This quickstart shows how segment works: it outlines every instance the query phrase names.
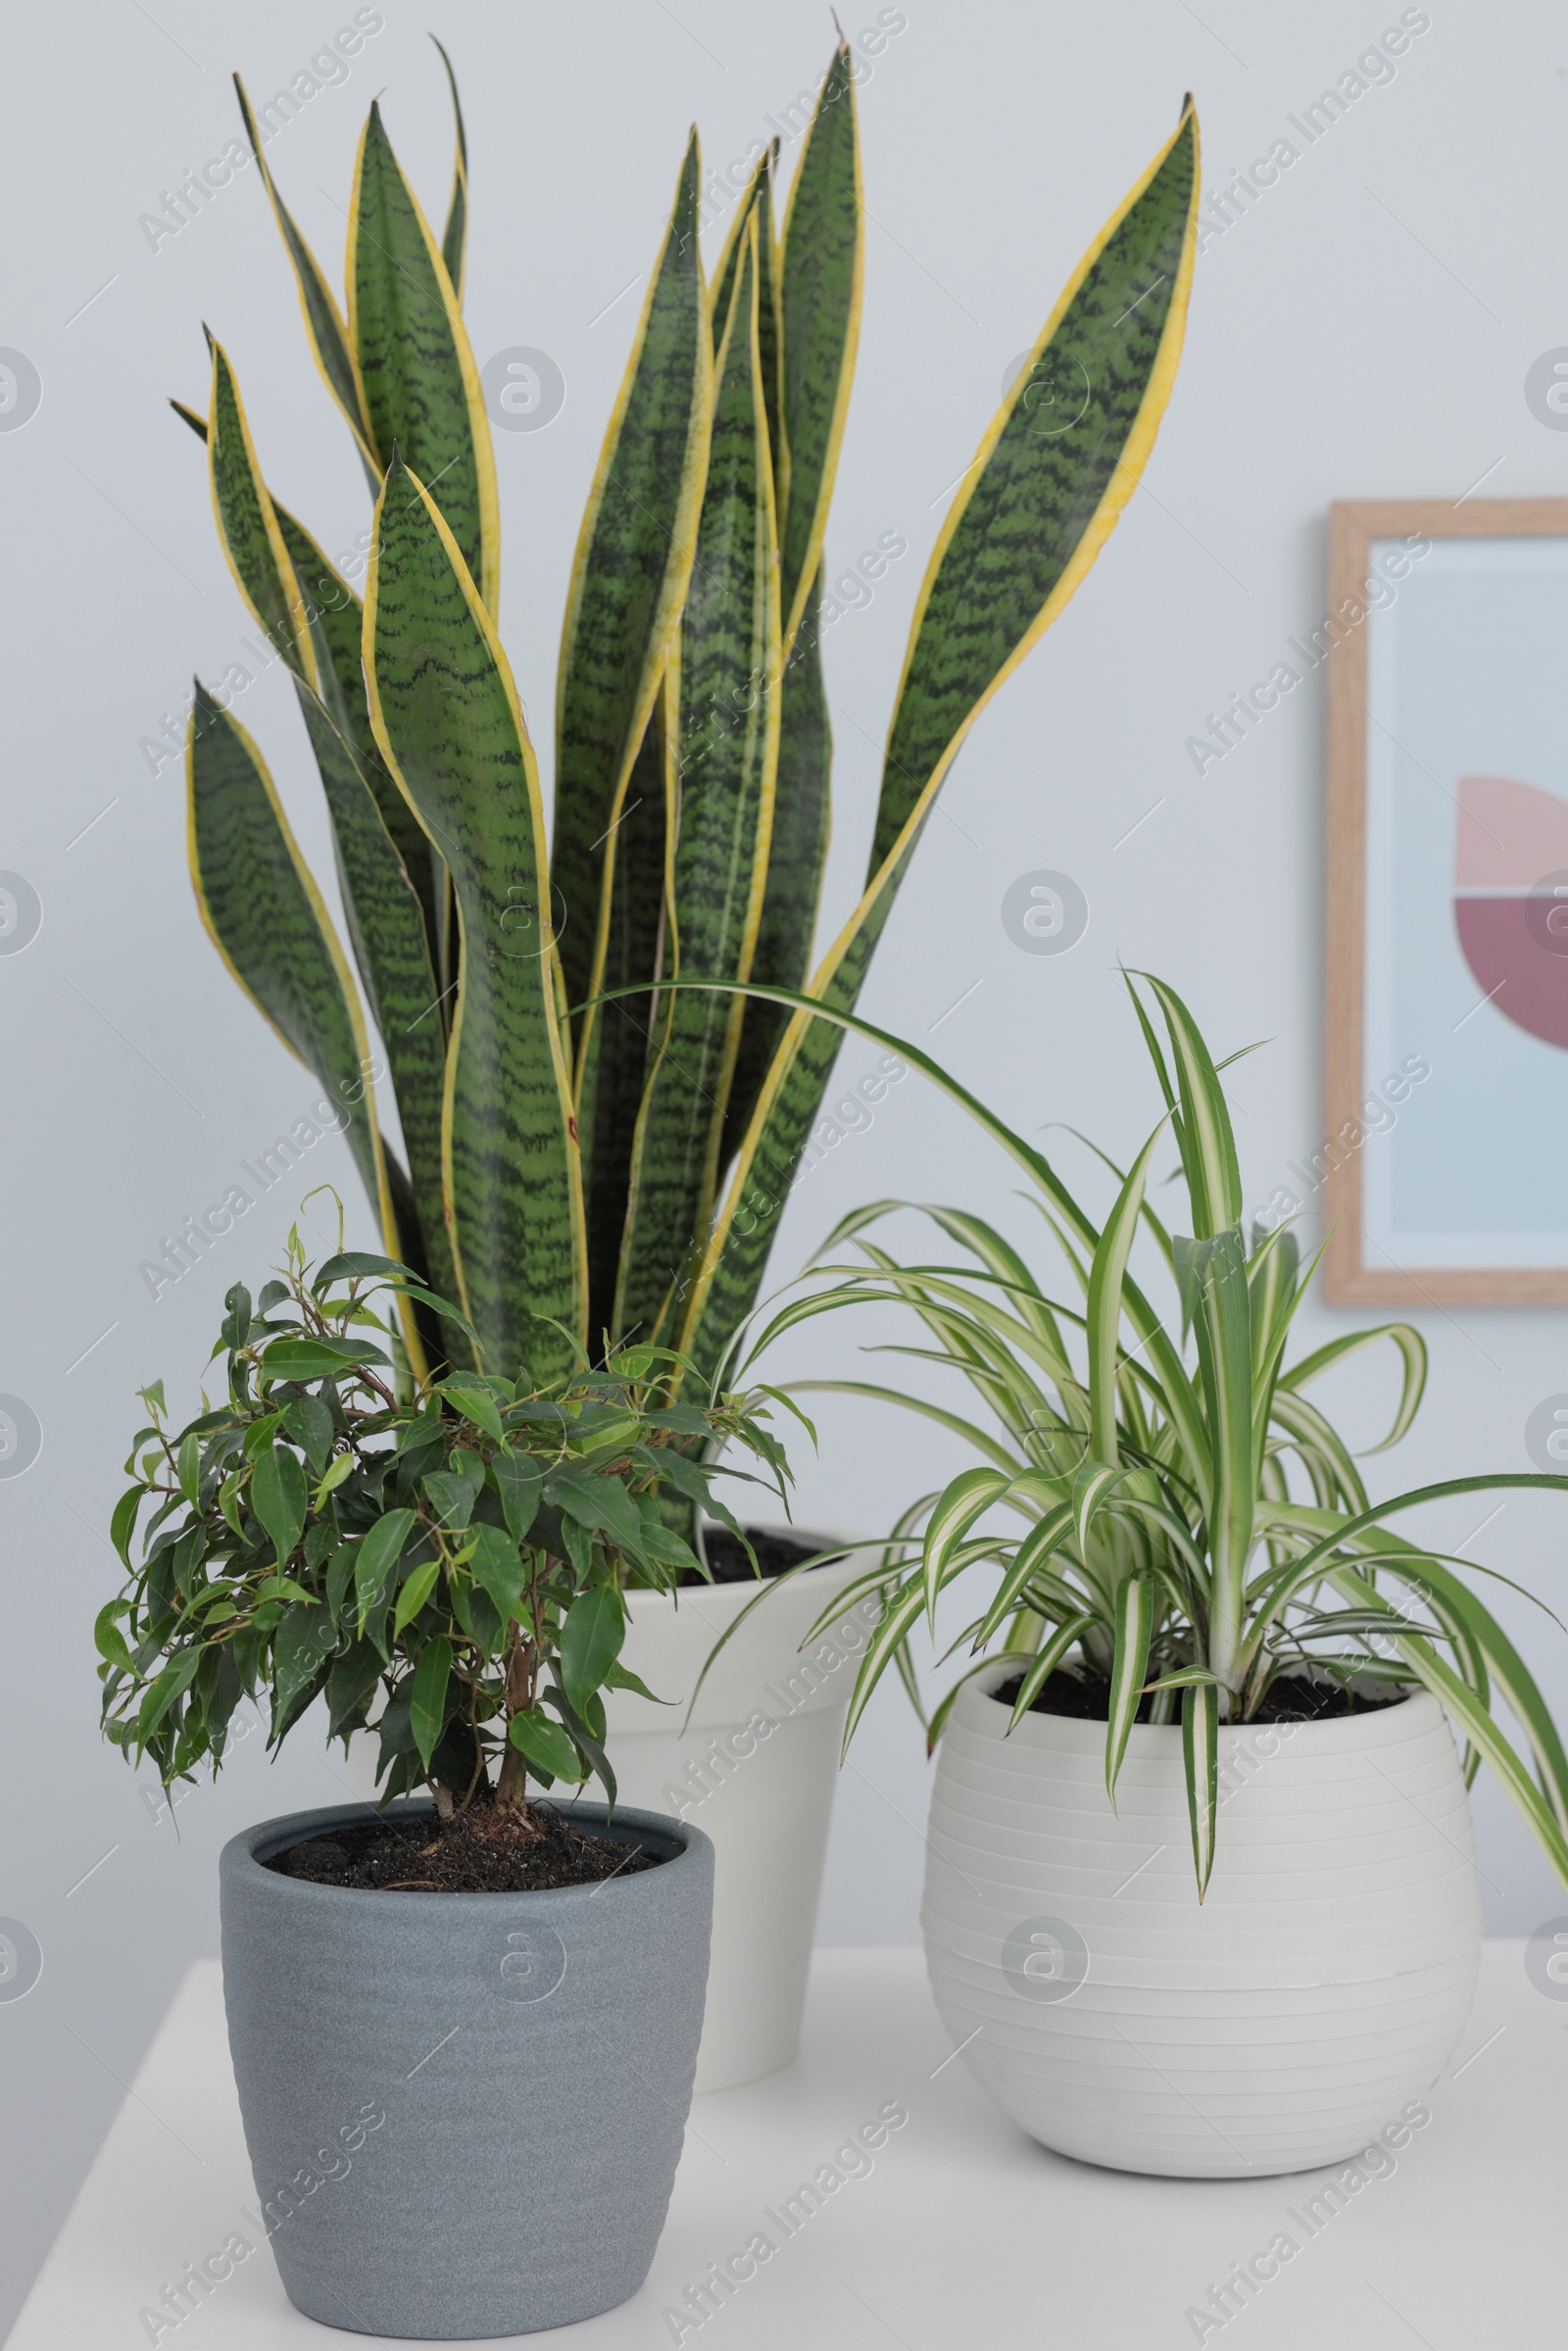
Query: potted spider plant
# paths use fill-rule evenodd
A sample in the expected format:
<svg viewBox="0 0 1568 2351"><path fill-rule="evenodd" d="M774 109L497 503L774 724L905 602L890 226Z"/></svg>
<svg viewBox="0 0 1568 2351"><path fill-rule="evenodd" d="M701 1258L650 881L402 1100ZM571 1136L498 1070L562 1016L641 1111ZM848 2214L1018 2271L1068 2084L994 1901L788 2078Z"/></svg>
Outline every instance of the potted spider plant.
<svg viewBox="0 0 1568 2351"><path fill-rule="evenodd" d="M758 146L710 280L699 250L709 205L694 132L593 479L565 603L557 688L553 838L547 843L536 757L497 629L501 526L489 414L462 315L469 171L461 115L452 200L437 239L371 107L349 204L346 315L276 188L241 88L243 119L298 284L309 345L375 500L369 527L337 565L269 486L227 351L213 339L207 414L174 404L207 447L215 516L233 576L272 657L290 671L326 798L354 976L258 749L228 711L230 680L194 691L186 750L192 871L203 918L235 977L342 1110L388 1254L465 1311L473 1340L406 1297L401 1341L413 1379L446 1367L551 1378L631 1340L672 1349L667 1392L710 1375L758 1292L783 1205L819 1122L839 1037L771 1001L656 988L673 975L802 988L809 971L828 827L830 744L821 639L845 609L823 550L859 328L863 226L852 54L838 45L802 139L779 229L776 148ZM891 729L863 897L808 983L813 997L852 1005L935 797L970 723L1076 588L1139 480L1175 376L1193 267L1200 170L1192 104L1072 276L959 481L917 604ZM774 1709L808 1619L854 1571L842 1545L777 1529L709 1536L673 1484L664 1498L698 1560L684 1581L630 1592L628 1652L643 1679L685 1700L712 1640L744 1612L742 1575L813 1561L812 1584L748 1629L708 1696L719 1712L681 1731L624 1689L609 1704L610 1750L633 1798L661 1801L761 1714L776 1725L705 1806L720 1854L704 2087L766 2073L795 2052L848 1675L827 1675L808 1705ZM777 1862L746 1881L747 1857L787 1818ZM393 1096L402 1148L384 1135L377 1087Z"/></svg>
<svg viewBox="0 0 1568 2351"><path fill-rule="evenodd" d="M623 1659L628 1572L667 1589L693 1555L662 1516L656 1492L697 1406L662 1403L669 1363L652 1347L613 1350L600 1368L538 1384L472 1372L399 1390L391 1361L396 1312L415 1304L465 1331L465 1319L393 1260L342 1250L314 1270L293 1234L280 1280L225 1298L222 1399L173 1430L161 1384L149 1389L113 1532L128 1580L96 1620L105 1730L132 1763L152 1759L165 1786L220 1764L239 1702L267 1704L273 1749L323 1699L331 1738L368 1726L380 1745L382 1800L268 1820L229 1841L219 1866L228 2033L259 2204L247 2225L267 2234L291 2301L313 2319L367 2334L446 2339L509 2335L582 2320L627 2299L645 2278L664 2220L692 2089L708 1962L713 1848L698 1825L619 1805L606 1742L606 1699L642 1684ZM785 1466L753 1397L712 1397L701 1416L707 1441L746 1448L780 1482ZM715 1471L686 1459L678 1476L706 1503Z"/></svg>
<svg viewBox="0 0 1568 2351"><path fill-rule="evenodd" d="M1153 1015L1127 978L1166 1109L1097 1226L1048 1160L911 1046L896 1048L966 1108L1023 1171L1063 1253L1067 1300L993 1227L957 1207L925 1210L961 1262L904 1263L867 1234L897 1201L860 1209L825 1245L856 1244L859 1259L818 1267L827 1284L780 1309L760 1343L825 1309L896 1301L925 1325L924 1355L969 1380L987 1419L867 1382L802 1383L889 1400L965 1438L979 1458L903 1517L885 1557L823 1611L816 1632L874 1592L882 1612L856 1680L845 1742L890 1662L915 1687L906 1642L952 1586L984 1580L983 1605L956 1643L975 1654L928 1723L938 1752L923 1914L929 1975L943 2016L978 2081L1032 2135L1062 2152L1119 2168L1193 2177L1288 2172L1345 2158L1428 2088L1452 2052L1472 1999L1482 1932L1466 1788L1484 1759L1568 1883L1568 1758L1541 1693L1510 1640L1471 1588L1477 1568L1404 1530L1418 1505L1518 1487L1568 1494L1568 1479L1532 1474L1464 1476L1373 1502L1348 1447L1308 1392L1330 1367L1380 1342L1399 1352L1403 1393L1386 1445L1408 1430L1426 1380L1423 1341L1404 1325L1344 1333L1288 1366L1290 1330L1312 1275L1288 1225L1245 1239L1235 1139L1215 1064L1181 998L1150 978ZM1145 1197L1152 1160L1168 1128L1178 1151L1192 1233L1170 1233ZM1129 1267L1139 1234L1171 1294L1163 1314ZM1494 1719L1499 1699L1524 1733L1523 1756Z"/></svg>

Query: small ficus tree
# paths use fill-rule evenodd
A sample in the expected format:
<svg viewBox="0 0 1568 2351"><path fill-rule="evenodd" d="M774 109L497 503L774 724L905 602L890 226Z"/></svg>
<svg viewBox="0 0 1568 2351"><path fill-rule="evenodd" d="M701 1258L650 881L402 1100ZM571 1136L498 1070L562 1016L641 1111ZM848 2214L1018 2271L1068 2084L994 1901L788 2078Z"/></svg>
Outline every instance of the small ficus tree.
<svg viewBox="0 0 1568 2351"><path fill-rule="evenodd" d="M227 1398L172 1432L162 1383L140 1391L149 1418L135 1437L112 1532L129 1580L96 1619L105 1732L134 1761L150 1755L167 1785L221 1758L236 1706L269 1696L273 1748L323 1693L332 1738L373 1727L380 1739L378 1776L389 1798L427 1784L444 1818L480 1800L525 1822L527 1786L600 1779L612 1805L616 1784L605 1752L605 1690L650 1690L620 1663L628 1584L667 1590L702 1563L662 1517L654 1494L662 1481L740 1533L711 1485L722 1470L692 1454L738 1444L782 1496L788 1467L764 1421L767 1391L665 1403L671 1356L645 1345L542 1386L479 1371L413 1387L393 1375L398 1298L463 1321L392 1259L341 1249L314 1273L295 1231L279 1275L256 1298L236 1284L211 1359L225 1357ZM139 1566L130 1554L137 1522L148 1503Z"/></svg>

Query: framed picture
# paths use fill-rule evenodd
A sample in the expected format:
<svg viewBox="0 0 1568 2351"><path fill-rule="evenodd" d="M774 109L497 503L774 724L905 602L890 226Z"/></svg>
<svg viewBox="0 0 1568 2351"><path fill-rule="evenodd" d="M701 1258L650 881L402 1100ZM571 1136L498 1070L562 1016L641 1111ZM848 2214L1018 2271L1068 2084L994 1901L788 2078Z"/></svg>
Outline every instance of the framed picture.
<svg viewBox="0 0 1568 2351"><path fill-rule="evenodd" d="M1568 1302L1568 500L1482 501L1340 503L1332 511L1329 614L1309 643L1328 663L1326 1134L1292 1171L1300 1205L1321 1205L1329 1227L1325 1292L1331 1303L1557 1304Z"/></svg>

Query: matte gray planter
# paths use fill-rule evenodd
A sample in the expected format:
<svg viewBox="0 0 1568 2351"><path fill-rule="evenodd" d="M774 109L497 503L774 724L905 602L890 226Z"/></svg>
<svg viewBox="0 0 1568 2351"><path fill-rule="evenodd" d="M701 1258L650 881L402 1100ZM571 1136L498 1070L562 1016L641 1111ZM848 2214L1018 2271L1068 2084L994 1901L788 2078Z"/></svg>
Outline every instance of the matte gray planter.
<svg viewBox="0 0 1568 2351"><path fill-rule="evenodd" d="M625 2301L646 2278L665 2217L687 2115L705 2003L714 1849L701 1830L665 1816L582 1802L568 1811L583 1827L670 1855L660 1868L587 1886L527 1893L400 1893L317 1886L266 1870L263 1858L306 1836L375 1817L369 1805L345 1806L268 1821L228 1842L220 1862L223 1975L229 2038L261 2215L290 2300L313 2320L368 2333L446 2341L525 2332L582 2320ZM393 1818L431 1807L392 1806Z"/></svg>

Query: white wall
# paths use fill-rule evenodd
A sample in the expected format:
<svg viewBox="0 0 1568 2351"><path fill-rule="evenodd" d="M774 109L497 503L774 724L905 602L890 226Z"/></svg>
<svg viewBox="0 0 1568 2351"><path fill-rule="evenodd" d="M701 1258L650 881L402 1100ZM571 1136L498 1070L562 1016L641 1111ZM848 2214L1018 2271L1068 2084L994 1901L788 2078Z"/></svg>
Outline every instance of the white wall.
<svg viewBox="0 0 1568 2351"><path fill-rule="evenodd" d="M174 1831L97 1735L89 1618L117 1582L105 1537L138 1382L163 1372L188 1397L227 1283L265 1275L304 1187L278 1187L200 1268L153 1302L137 1263L306 1108L316 1089L241 1000L201 931L185 875L180 777L139 752L199 668L213 680L252 633L216 547L199 453L162 395L205 403L203 318L230 349L271 483L334 549L368 521L349 439L307 361L290 278L253 171L154 252L137 218L237 130L228 68L270 92L350 17L318 0L163 0L153 15L101 2L9 18L0 157L8 238L0 338L40 371L40 412L0 443L7 699L0 866L25 875L44 906L40 935L0 966L6 1061L0 1391L25 1397L45 1430L37 1465L0 1488L6 1817L0 1912L25 1921L46 1954L38 1990L0 2015L10 2314L190 1955L215 1947L214 1854L244 1820L339 1793L333 1769L302 1748L269 1769L254 1738L217 1788L191 1792ZM956 766L881 951L864 1008L924 1042L1027 1133L1070 1121L1118 1152L1142 1140L1154 1106L1113 969L1118 956L1168 975L1221 1048L1271 1038L1232 1078L1249 1193L1258 1202L1320 1133L1322 696L1312 683L1200 782L1183 741L1323 610L1326 507L1336 497L1561 494L1568 452L1525 407L1526 367L1568 336L1563 256L1568 58L1555 10L1436 0L1430 31L1200 263L1184 368L1146 482L1072 609L982 722ZM838 766L829 920L853 903L908 616L952 483L1080 251L1198 92L1212 184L1254 156L1398 14L1360 0L1286 10L1151 0L1093 10L910 0L861 97L869 239L861 359L828 546L835 568L892 530L911 551L828 639ZM561 604L581 504L635 316L631 281L655 252L688 120L699 116L710 161L738 154L827 63L828 12L802 0L591 0L568 11L468 0L435 13L466 96L473 166L468 315L478 358L517 343L549 351L566 378L565 408L547 431L497 436L506 541L502 624L538 735L547 746ZM432 213L444 206L451 152L444 87L420 10L387 0L385 28L272 144L272 164L316 249L336 267L355 138L372 93ZM1434 1372L1427 1412L1385 1478L1408 1485L1466 1467L1523 1468L1526 1414L1564 1380L1560 1312L1425 1315ZM1003 1166L914 1077L792 1200L774 1265L781 1278L851 1203L886 1193L966 1201L1043 1246ZM833 1942L914 1938L925 1790L917 1740L891 1690L869 1720L842 1788L821 1931ZM870 1531L960 1460L923 1430L855 1407L824 1412L821 1459L799 1463L802 1516ZM999 920L1007 883L1036 866L1071 872L1092 906L1088 936L1060 959L1020 955ZM1525 1932L1565 1901L1486 1786L1477 1794L1493 1924ZM300 725L275 675L242 697L319 874L330 864ZM1558 1605L1568 1596L1561 1516L1540 1499L1510 1500L1481 1552ZM1546 1620L1504 1592L1502 1608L1555 1700L1568 1706L1568 1647ZM1394 1395L1389 1367L1346 1374L1336 1401L1352 1436L1370 1442ZM853 1373L858 1334L846 1321L793 1341L778 1370ZM346 1152L329 1140L308 1161L369 1232ZM1100 1198L1080 1147L1059 1136L1063 1167ZM1303 1345L1346 1322L1313 1306Z"/></svg>

